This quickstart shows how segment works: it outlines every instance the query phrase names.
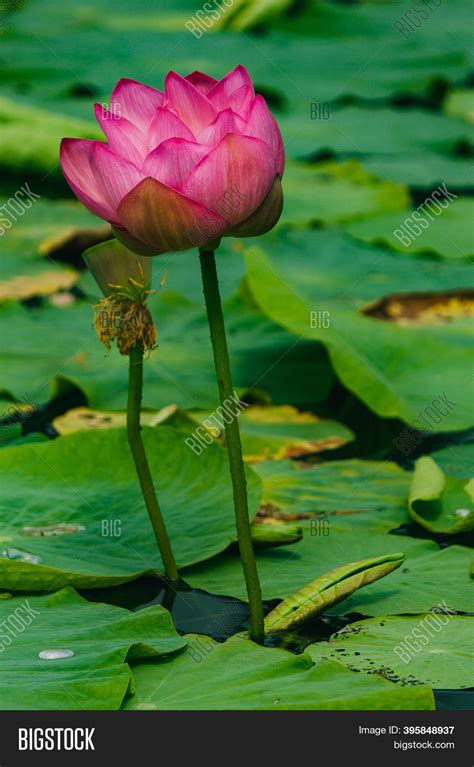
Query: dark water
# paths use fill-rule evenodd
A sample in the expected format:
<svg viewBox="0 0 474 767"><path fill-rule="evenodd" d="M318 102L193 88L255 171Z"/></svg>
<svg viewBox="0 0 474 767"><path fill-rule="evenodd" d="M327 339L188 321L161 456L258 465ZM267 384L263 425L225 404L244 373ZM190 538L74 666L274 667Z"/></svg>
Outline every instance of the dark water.
<svg viewBox="0 0 474 767"><path fill-rule="evenodd" d="M222 641L235 634L248 630L249 626L248 605L240 600L228 597L213 595L198 589L193 589L182 582L178 589L169 585L165 579L154 578L146 576L118 587L81 591L82 596L91 601L104 602L136 611L155 605L162 605L171 613L175 627L181 633L197 633L209 635L217 641ZM276 605L277 601L265 603L266 613Z"/></svg>
<svg viewBox="0 0 474 767"><path fill-rule="evenodd" d="M182 581L178 588L170 586L164 579L145 577L118 587L80 591L81 595L90 601L110 603L134 611L140 610L158 604L163 606L171 613L175 627L179 633L198 633L207 635L221 642L234 635L249 630L249 615L247 603L235 598L211 594L199 589L193 589ZM266 641L269 647L283 647L300 654L309 643L326 639L349 622L349 618L331 617L324 617L311 620L297 632L276 632ZM264 601L265 615L278 604L279 600ZM361 615L350 615L351 620L361 619Z"/></svg>

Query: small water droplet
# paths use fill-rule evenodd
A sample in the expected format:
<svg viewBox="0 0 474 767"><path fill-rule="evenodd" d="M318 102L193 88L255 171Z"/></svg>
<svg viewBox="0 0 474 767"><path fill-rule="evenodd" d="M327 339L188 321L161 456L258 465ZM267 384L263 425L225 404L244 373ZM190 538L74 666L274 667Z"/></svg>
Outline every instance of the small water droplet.
<svg viewBox="0 0 474 767"><path fill-rule="evenodd" d="M25 535L37 537L44 536L54 536L68 534L85 531L86 528L81 524L65 523L57 523L59 524L54 524L42 526L29 526L23 527L21 532Z"/></svg>
<svg viewBox="0 0 474 767"><path fill-rule="evenodd" d="M459 508L461 509L458 509L454 512L455 516L462 518L468 517L471 512L469 509L463 508Z"/></svg>
<svg viewBox="0 0 474 767"><path fill-rule="evenodd" d="M13 548L6 548L1 550L0 556L7 559L24 562L32 564L39 564L43 561L41 558L35 555Z"/></svg>
<svg viewBox="0 0 474 767"><path fill-rule="evenodd" d="M74 652L70 650L62 649L53 649L51 650L44 650L39 653L39 657L43 660L53 660L74 657Z"/></svg>

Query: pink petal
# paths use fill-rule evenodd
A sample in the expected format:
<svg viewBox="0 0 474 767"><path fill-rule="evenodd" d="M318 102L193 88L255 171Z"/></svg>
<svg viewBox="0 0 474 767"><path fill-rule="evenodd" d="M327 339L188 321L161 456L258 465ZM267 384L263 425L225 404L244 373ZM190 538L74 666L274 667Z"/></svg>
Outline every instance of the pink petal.
<svg viewBox="0 0 474 767"><path fill-rule="evenodd" d="M219 113L214 121L200 132L197 138L200 143L212 146L216 146L227 133L244 133L246 125L245 121L230 109L226 109Z"/></svg>
<svg viewBox="0 0 474 767"><path fill-rule="evenodd" d="M157 109L163 105L165 98L164 93L159 90L131 79L123 78L119 80L114 89L111 96L110 108L113 114L124 117L138 127L145 133Z"/></svg>
<svg viewBox="0 0 474 767"><path fill-rule="evenodd" d="M64 176L74 193L83 204L96 215L112 223L120 223L117 215L103 194L91 165L91 154L96 145L106 146L100 142L84 139L64 138L61 143L60 152L60 161Z"/></svg>
<svg viewBox="0 0 474 767"><path fill-rule="evenodd" d="M227 106L244 118L246 118L255 97L254 86L244 85L231 93L227 101Z"/></svg>
<svg viewBox="0 0 474 767"><path fill-rule="evenodd" d="M204 94L206 95L208 92L218 81L214 78L206 74L202 73L198 71L194 71L184 78L188 81Z"/></svg>
<svg viewBox="0 0 474 767"><path fill-rule="evenodd" d="M207 155L211 148L182 138L170 138L162 143L147 156L144 167L146 175L154 178L167 186L179 190L183 181L205 155Z"/></svg>
<svg viewBox="0 0 474 767"><path fill-rule="evenodd" d="M228 133L224 138L196 167L183 184L183 193L223 216L233 225L242 221L252 214L268 194L274 179L274 158L270 147L259 139Z"/></svg>
<svg viewBox="0 0 474 767"><path fill-rule="evenodd" d="M187 80L174 72L170 72L166 77L165 84L165 92L170 105L195 135L214 120L217 115L217 111L205 95Z"/></svg>
<svg viewBox="0 0 474 767"><path fill-rule="evenodd" d="M257 95L252 105L247 121L247 128L243 131L244 135L256 137L266 142L272 149L275 159L275 172L282 177L285 161L284 146L279 128L265 101L262 96Z"/></svg>
<svg viewBox="0 0 474 767"><path fill-rule="evenodd" d="M199 246L219 237L227 227L227 222L222 217L176 191L151 178L146 178L128 194L120 204L118 212L125 227L132 236L141 242L156 249L156 254L168 251L177 251Z"/></svg>
<svg viewBox="0 0 474 767"><path fill-rule="evenodd" d="M171 138L183 138L189 141L195 141L195 136L176 114L169 109L160 107L157 111L150 125L148 133L148 148L150 151L158 147L164 141Z"/></svg>
<svg viewBox="0 0 474 767"><path fill-rule="evenodd" d="M232 94L243 86L249 86L252 90L252 96L254 94L252 81L248 72L242 65L239 65L226 75L209 91L207 95L209 99L218 110L226 108L229 104L229 99Z"/></svg>
<svg viewBox="0 0 474 767"><path fill-rule="evenodd" d="M116 211L121 201L129 191L135 187L145 176L133 164L116 154L104 144L98 143L93 148L91 158L91 166L95 173L99 186L102 190L104 198L108 201L111 207Z"/></svg>
<svg viewBox="0 0 474 767"><path fill-rule="evenodd" d="M268 194L260 205L249 217L226 232L226 236L243 237L248 237L259 236L271 230L277 223L281 215L283 207L283 196L280 177L277 175Z"/></svg>
<svg viewBox="0 0 474 767"><path fill-rule="evenodd" d="M143 136L139 129L128 120L126 118L115 115L101 105L95 104L95 116L108 140L112 150L126 159L138 165L140 165L147 153L147 147Z"/></svg>

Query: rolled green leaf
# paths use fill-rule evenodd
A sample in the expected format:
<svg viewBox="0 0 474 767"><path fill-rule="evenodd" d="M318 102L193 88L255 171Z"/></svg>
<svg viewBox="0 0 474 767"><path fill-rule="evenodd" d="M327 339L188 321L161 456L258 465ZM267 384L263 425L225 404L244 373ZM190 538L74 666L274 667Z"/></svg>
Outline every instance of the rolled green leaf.
<svg viewBox="0 0 474 767"><path fill-rule="evenodd" d="M420 525L431 532L442 534L456 534L470 531L474 529L474 479L467 480L446 476L431 456L423 456L416 461L408 499L408 510L411 517Z"/></svg>
<svg viewBox="0 0 474 767"><path fill-rule="evenodd" d="M253 523L251 526L251 533L253 545L259 548L267 548L296 543L302 539L303 535L303 530L301 526L297 524L287 524L283 523L279 524Z"/></svg>
<svg viewBox="0 0 474 767"><path fill-rule="evenodd" d="M319 577L283 601L265 617L265 633L290 629L321 613L342 600L357 590L387 575L399 567L403 563L405 556L402 552L359 561L341 566Z"/></svg>

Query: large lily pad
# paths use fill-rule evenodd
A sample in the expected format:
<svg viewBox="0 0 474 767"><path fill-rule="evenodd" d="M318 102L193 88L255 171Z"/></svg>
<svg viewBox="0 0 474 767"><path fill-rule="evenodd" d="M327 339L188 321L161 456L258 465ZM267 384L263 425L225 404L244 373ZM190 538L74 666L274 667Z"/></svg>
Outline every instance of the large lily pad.
<svg viewBox="0 0 474 767"><path fill-rule="evenodd" d="M432 456L445 472L449 475L467 480L474 476L474 442L471 443L450 445L435 452Z"/></svg>
<svg viewBox="0 0 474 767"><path fill-rule="evenodd" d="M442 432L470 427L472 421L469 383L471 374L473 325L470 318L471 302L462 300L466 286L470 285L471 273L468 265L429 261L425 259L401 258L398 254L359 245L339 233L330 231L307 232L290 232L266 238L263 245L250 245L247 255L248 279L251 290L259 306L269 317L300 337L311 338L325 344L337 374L345 385L379 415L412 421L439 397L447 397L451 404L440 419L431 428ZM422 293L429 308L438 307L434 314L419 308L416 301L417 291ZM398 315L387 313L386 301L401 307ZM451 309L451 302L456 295L460 294L455 309Z"/></svg>
<svg viewBox="0 0 474 767"><path fill-rule="evenodd" d="M455 616L438 613L430 613L411 616L390 616L353 623L332 636L328 642L319 642L305 649L315 662L325 659L336 660L353 670L383 675L384 677L403 684L428 684L434 687L447 689L472 687L474 683L474 654L472 650L472 636L474 619L466 616Z"/></svg>
<svg viewBox="0 0 474 767"><path fill-rule="evenodd" d="M133 669L136 688L134 695L125 701L124 708L135 710L276 710L405 709L434 709L431 689L427 687L400 688L384 679L375 680L364 674L354 674L338 663L323 661L313 665L307 653L297 656L284 650L261 648L244 639L235 637L220 645L207 637L196 635L187 635L188 649L168 662L136 665Z"/></svg>
<svg viewBox="0 0 474 767"><path fill-rule="evenodd" d="M470 478L468 482L452 477L446 476L432 457L428 456L423 456L416 462L408 500L408 506L409 512L413 519L431 532L452 534L474 530L474 479Z"/></svg>
<svg viewBox="0 0 474 767"><path fill-rule="evenodd" d="M472 224L474 213L474 201L468 198L461 197L454 201L436 217L423 212L423 208L412 220L413 210L409 209L392 214L372 218L368 221L350 223L346 229L352 236L367 242L377 244L386 244L395 249L409 254L422 253L437 254L446 258L457 259L471 257L474 253L474 236ZM412 239L403 227L405 219L408 221L408 231L414 231L416 235ZM416 223L422 217L423 228ZM394 233L398 231L399 237ZM419 234L416 234L418 226Z"/></svg>
<svg viewBox="0 0 474 767"><path fill-rule="evenodd" d="M251 462L262 461L268 458L276 460L287 458L298 458L323 451L336 449L350 442L354 437L353 433L344 425L328 419L322 419L310 412L301 412L291 406L256 405L241 409L238 416L243 450L245 459ZM188 416L198 422L204 430L211 436L225 441L225 419L223 415L191 411ZM233 413L231 404L228 412Z"/></svg>
<svg viewBox="0 0 474 767"><path fill-rule="evenodd" d="M3 494L0 509L0 588L38 591L72 585L83 588L110 585L134 579L144 572L155 572L163 567L141 495L124 429L77 433L45 444L30 444L1 451ZM223 551L235 538L235 524L231 486L226 453L216 445L210 445L199 457L185 444L186 432L161 427L157 429L144 428L144 438L158 495L178 565L182 567ZM259 479L248 468L249 507L252 515L257 512L261 493ZM61 530L61 524L73 529Z"/></svg>
<svg viewBox="0 0 474 767"><path fill-rule="evenodd" d="M330 163L319 165L297 164L289 164L285 171L284 183L285 205L279 226L291 225L306 226L310 224L321 223L330 224L373 216L385 211L400 210L410 201L406 188L397 185L387 179L380 179L363 169L359 163L353 160L342 163Z"/></svg>
<svg viewBox="0 0 474 767"><path fill-rule="evenodd" d="M136 613L109 605L90 603L83 599L71 589L65 589L53 595L20 597L0 600L0 621L3 627L0 684L0 709L7 710L118 709L133 680L127 661L161 655L168 656L186 646L186 642L175 632L169 613L158 605ZM57 650L68 651L68 657L42 659L39 654Z"/></svg>
<svg viewBox="0 0 474 767"><path fill-rule="evenodd" d="M274 513L286 515L303 515L322 514L351 515L355 512L368 512L389 511L393 513L387 516L394 527L403 522L409 484L411 475L392 462L363 461L355 459L349 460L325 462L301 468L293 461L264 462L254 467L263 481L263 502L269 506Z"/></svg>

